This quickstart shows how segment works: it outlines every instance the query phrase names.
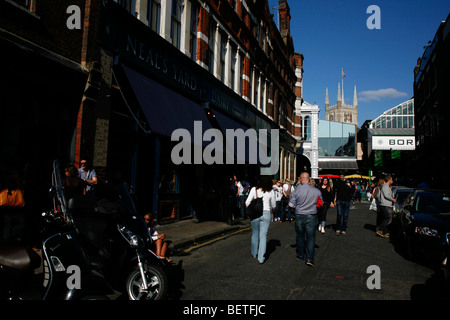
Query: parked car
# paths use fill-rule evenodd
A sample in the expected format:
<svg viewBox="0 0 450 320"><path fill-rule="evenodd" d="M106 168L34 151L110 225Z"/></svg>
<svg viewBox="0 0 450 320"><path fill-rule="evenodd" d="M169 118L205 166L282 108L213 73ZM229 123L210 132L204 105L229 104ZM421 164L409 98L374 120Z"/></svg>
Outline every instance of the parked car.
<svg viewBox="0 0 450 320"><path fill-rule="evenodd" d="M408 256L412 259L421 258L442 262L445 258L447 235L450 230L450 191L434 191L416 190L408 197L410 202L406 203L400 211L398 216L400 237L404 242L406 246Z"/></svg>
<svg viewBox="0 0 450 320"><path fill-rule="evenodd" d="M399 213L405 201L408 197L414 190L414 188L402 187L398 187L393 191L393 195L394 197L397 201L394 205L393 209L394 213L394 217Z"/></svg>
<svg viewBox="0 0 450 320"><path fill-rule="evenodd" d="M450 294L450 233L449 231L446 235L445 252L445 256L443 261L442 264L444 271L445 288L447 293Z"/></svg>

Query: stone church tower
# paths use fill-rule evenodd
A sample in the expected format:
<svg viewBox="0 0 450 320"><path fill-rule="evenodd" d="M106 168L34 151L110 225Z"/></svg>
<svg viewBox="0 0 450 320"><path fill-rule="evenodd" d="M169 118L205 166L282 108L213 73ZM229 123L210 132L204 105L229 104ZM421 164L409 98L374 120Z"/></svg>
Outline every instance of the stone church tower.
<svg viewBox="0 0 450 320"><path fill-rule="evenodd" d="M357 97L356 82L354 88L354 93L353 104L349 105L345 104L344 95L344 89L341 96L341 87L339 82L338 85L337 104L330 106L329 102L328 87L326 88L325 109L326 120L341 122L346 123L350 123L358 125L358 102Z"/></svg>

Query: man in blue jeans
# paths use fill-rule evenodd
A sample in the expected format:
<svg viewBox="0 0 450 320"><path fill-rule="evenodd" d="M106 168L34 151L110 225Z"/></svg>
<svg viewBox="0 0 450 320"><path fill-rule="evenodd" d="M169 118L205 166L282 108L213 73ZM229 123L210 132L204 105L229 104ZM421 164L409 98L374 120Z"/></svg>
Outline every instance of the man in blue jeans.
<svg viewBox="0 0 450 320"><path fill-rule="evenodd" d="M315 231L317 226L317 203L319 198L323 201L321 191L309 184L310 178L308 173L305 172L300 175L300 185L294 190L289 203L289 207L295 208L295 226L297 250L297 258L301 260L306 260L306 264L309 266L314 266Z"/></svg>
<svg viewBox="0 0 450 320"><path fill-rule="evenodd" d="M341 173L339 180L335 182L334 186L335 194L335 198L334 202L337 209L336 235L346 235L346 229L347 229L350 204L354 191L354 189L349 181L346 181L344 174Z"/></svg>

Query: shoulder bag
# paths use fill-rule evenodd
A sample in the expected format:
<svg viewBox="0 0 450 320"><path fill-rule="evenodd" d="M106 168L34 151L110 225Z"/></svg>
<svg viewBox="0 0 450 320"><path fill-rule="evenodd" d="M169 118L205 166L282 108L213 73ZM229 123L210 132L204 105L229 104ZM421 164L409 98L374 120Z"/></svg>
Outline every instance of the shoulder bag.
<svg viewBox="0 0 450 320"><path fill-rule="evenodd" d="M251 220L257 219L258 218L262 216L263 212L263 199L257 197L257 190L255 186L255 198L252 200L247 209L248 209L248 213Z"/></svg>

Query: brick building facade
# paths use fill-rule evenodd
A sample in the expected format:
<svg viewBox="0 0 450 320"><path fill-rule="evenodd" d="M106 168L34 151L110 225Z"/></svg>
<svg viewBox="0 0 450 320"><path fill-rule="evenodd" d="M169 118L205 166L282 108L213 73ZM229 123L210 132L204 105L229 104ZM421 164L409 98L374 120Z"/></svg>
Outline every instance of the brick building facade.
<svg viewBox="0 0 450 320"><path fill-rule="evenodd" d="M176 124L183 126L189 118L203 121L203 128L234 129L279 129L280 169L275 178L295 180L299 131L302 121L294 106L302 101L303 55L295 53L290 30L290 11L286 0L279 0L280 31L276 26L267 1L221 0L129 0L53 2L49 1L18 1L8 0L2 3L4 16L13 11L31 21L25 28L22 20L8 21L2 26L2 41L12 35L22 42L22 32L27 33L29 41L55 58L65 71L64 75L50 78L38 92L47 94L44 100L67 105L67 124L63 125L55 119L64 135L59 135L59 152L49 154L48 158L58 157L77 165L81 158L89 159L103 181L121 176L129 183L141 209L158 212L160 219L177 219L195 214L205 218L229 219L230 204L229 185L231 175L247 176L250 181L259 173L260 165L246 164L229 166L223 165L173 165L170 152L175 145L166 130ZM69 5L79 6L81 14L81 29L69 30L65 24L70 15L66 10ZM1 109L4 114L9 107L6 103ZM52 109L52 115L60 113L61 109Z"/></svg>

